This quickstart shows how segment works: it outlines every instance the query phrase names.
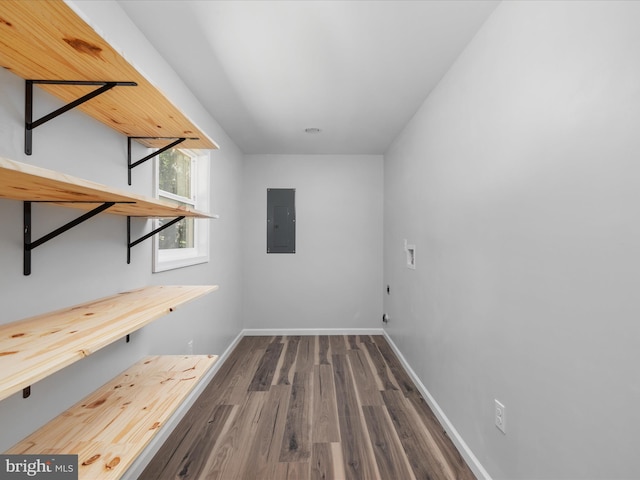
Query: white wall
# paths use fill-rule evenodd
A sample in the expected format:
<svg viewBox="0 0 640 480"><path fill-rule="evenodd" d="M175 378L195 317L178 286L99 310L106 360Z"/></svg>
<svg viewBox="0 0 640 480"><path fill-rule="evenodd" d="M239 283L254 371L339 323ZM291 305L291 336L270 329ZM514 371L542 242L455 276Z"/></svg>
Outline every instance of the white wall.
<svg viewBox="0 0 640 480"><path fill-rule="evenodd" d="M384 305L392 317L389 333L475 455L494 478L517 479L640 478L637 432L640 421L639 341L640 227L638 220L640 164L640 2L528 2L502 2L385 156L385 280L393 288ZM507 435L503 435L493 424L494 397L507 406ZM417 270L409 270L404 266L403 238L417 245Z"/></svg>
<svg viewBox="0 0 640 480"><path fill-rule="evenodd" d="M126 264L126 217L102 214L34 250L31 276L22 275L22 202L0 199L0 301L3 310L1 324L150 284L220 284L220 290L190 303L133 334L129 345L122 340L34 385L30 399L22 399L20 392L0 402L0 451L4 451L39 426L147 354L185 354L188 340L195 339L195 353L222 353L242 328L240 313L240 191L243 155L214 120L206 113L177 76L137 30L115 2L80 2L84 15L109 38L115 39L120 49L156 83L162 84L163 91L221 146L220 150L212 152L212 211L222 217L209 222L211 237L211 261L207 264L156 274L151 274L151 239L133 248L131 265ZM151 163L134 169L132 187L127 186L126 163L126 138L77 111L69 112L34 130L34 155L24 156L24 80L0 68L0 156L36 165L145 195L152 195ZM79 215L77 211L57 207L34 205L34 239ZM61 102L36 88L36 117L60 107ZM136 235L150 230L150 222L133 220ZM141 158L145 149L139 148Z"/></svg>
<svg viewBox="0 0 640 480"><path fill-rule="evenodd" d="M382 304L382 157L367 155L247 155L245 159L243 194L243 240L244 260L243 283L243 313L246 328L368 328L381 326ZM266 254L266 208L267 188L296 188L296 254Z"/></svg>

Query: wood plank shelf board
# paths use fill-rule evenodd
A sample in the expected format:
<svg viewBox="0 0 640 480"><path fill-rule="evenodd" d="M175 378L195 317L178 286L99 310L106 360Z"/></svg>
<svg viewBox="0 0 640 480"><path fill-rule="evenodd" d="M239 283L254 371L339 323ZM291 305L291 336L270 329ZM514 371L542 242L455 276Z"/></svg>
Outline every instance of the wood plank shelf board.
<svg viewBox="0 0 640 480"><path fill-rule="evenodd" d="M78 479L119 479L162 427L197 384L218 359L215 355L192 355L188 356L158 356L146 357L11 448L5 454L78 454Z"/></svg>
<svg viewBox="0 0 640 480"><path fill-rule="evenodd" d="M154 217L172 217L183 216L203 218L212 218L209 214L169 202L127 192L86 180L32 165L22 163L0 157L0 198L28 201L63 202L56 204L65 207L82 209L88 211L96 207L96 203L109 202L121 202L108 209L106 213L129 216Z"/></svg>
<svg viewBox="0 0 640 480"><path fill-rule="evenodd" d="M137 82L137 87L116 87L78 107L87 114L124 135L134 137L149 137L198 138L198 140L187 140L180 145L185 148L206 149L218 149L215 142L210 138L168 100L166 96L146 78L68 5L62 0L1 0L0 5L0 65L26 80L63 80ZM96 87L79 86L39 85L39 87L67 103L74 101ZM168 142L138 139L139 143L152 148Z"/></svg>
<svg viewBox="0 0 640 480"><path fill-rule="evenodd" d="M171 312L180 305L219 289L216 285L199 286L151 286L126 292L0 326L0 400L11 395L141 328L156 319Z"/></svg>

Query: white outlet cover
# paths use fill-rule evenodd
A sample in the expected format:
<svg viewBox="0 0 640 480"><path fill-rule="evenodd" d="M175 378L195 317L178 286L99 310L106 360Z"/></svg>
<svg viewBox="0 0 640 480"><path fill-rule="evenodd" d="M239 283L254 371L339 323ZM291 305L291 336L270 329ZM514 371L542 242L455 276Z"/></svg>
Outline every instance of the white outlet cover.
<svg viewBox="0 0 640 480"><path fill-rule="evenodd" d="M493 401L495 402L494 415L495 423L496 427L500 430L506 435L506 406L496 399Z"/></svg>
<svg viewBox="0 0 640 480"><path fill-rule="evenodd" d="M407 245L406 248L406 259L407 267L411 269L415 269L416 267L416 249L415 245Z"/></svg>

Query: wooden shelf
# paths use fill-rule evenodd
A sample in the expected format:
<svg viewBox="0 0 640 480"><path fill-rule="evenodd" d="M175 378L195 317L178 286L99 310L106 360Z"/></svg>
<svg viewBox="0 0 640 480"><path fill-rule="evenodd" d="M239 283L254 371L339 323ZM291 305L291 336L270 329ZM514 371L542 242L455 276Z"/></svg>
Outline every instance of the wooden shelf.
<svg viewBox="0 0 640 480"><path fill-rule="evenodd" d="M117 87L78 107L87 114L113 129L129 137L197 137L199 140L186 140L180 147L202 149L216 149L218 145L201 130L166 98L160 91L62 0L1 0L0 5L0 65L26 80L59 80L137 82L137 87ZM38 85L44 90L68 103L88 93L95 87L61 85ZM152 148L164 145L167 141L160 141L137 139L139 143Z"/></svg>
<svg viewBox="0 0 640 480"><path fill-rule="evenodd" d="M44 378L141 328L157 318L169 313L182 304L218 289L218 286L152 286L127 292L0 326L0 401Z"/></svg>
<svg viewBox="0 0 640 480"><path fill-rule="evenodd" d="M118 203L105 212L109 213L128 216L157 217L172 217L183 216L205 218L212 218L209 214L165 201L150 198L122 191L96 183L35 166L14 161L0 157L0 198L27 201L70 202L75 203L58 203L62 206L87 210L95 208L95 203L110 202L130 202L128 203Z"/></svg>
<svg viewBox="0 0 640 480"><path fill-rule="evenodd" d="M4 453L11 454L78 454L78 479L119 479L216 361L218 356L158 356L145 358Z"/></svg>

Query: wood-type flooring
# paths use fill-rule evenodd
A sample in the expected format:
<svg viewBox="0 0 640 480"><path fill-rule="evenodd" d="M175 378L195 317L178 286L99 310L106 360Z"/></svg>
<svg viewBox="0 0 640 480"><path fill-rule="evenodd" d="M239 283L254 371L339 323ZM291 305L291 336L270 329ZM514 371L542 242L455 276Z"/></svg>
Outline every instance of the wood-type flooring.
<svg viewBox="0 0 640 480"><path fill-rule="evenodd" d="M148 465L140 478L144 480L174 479L265 480L405 480L476 479L427 405L383 336L358 335L354 336L304 336L244 337Z"/></svg>

